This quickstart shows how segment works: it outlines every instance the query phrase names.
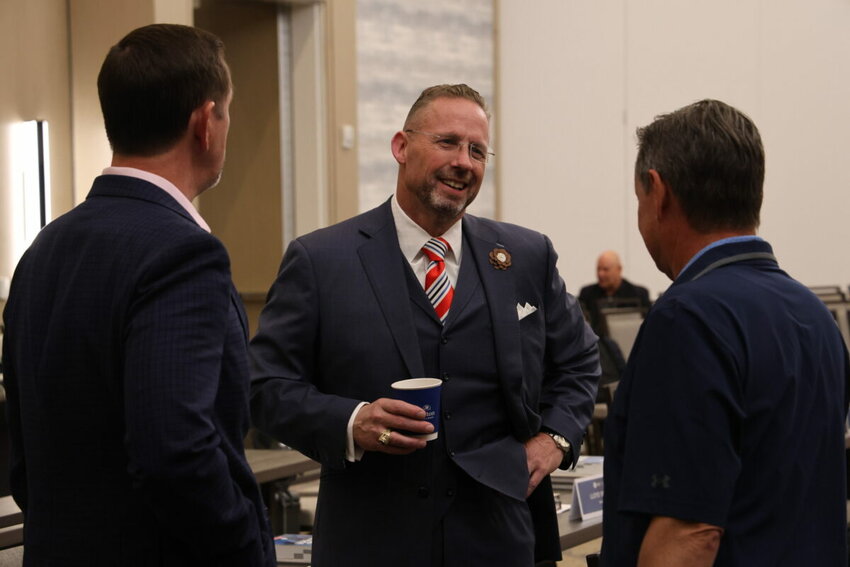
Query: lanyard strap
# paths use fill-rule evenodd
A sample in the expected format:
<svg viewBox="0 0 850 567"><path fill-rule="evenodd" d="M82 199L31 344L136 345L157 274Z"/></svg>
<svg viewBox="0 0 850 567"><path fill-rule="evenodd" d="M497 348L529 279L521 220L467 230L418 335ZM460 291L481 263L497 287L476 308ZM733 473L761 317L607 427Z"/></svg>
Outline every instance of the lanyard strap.
<svg viewBox="0 0 850 567"><path fill-rule="evenodd" d="M716 261L709 265L690 280L688 281L694 281L711 271L722 266L733 263L747 260L758 259L772 260L778 263L778 261L773 254L766 252L753 252L734 255Z"/></svg>

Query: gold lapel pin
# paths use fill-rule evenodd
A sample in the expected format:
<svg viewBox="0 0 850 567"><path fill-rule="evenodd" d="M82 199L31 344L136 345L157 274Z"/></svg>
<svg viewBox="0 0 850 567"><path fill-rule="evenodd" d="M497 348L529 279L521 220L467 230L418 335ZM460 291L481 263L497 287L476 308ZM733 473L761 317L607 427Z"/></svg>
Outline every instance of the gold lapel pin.
<svg viewBox="0 0 850 567"><path fill-rule="evenodd" d="M504 270L511 266L511 255L503 248L494 248L489 254L489 261L495 269Z"/></svg>

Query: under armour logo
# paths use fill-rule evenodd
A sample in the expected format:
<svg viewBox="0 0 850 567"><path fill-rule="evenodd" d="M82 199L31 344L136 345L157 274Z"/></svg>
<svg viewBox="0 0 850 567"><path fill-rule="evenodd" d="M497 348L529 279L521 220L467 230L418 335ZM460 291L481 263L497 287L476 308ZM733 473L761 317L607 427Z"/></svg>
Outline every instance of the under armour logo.
<svg viewBox="0 0 850 567"><path fill-rule="evenodd" d="M651 478L651 488L659 488L670 489L670 476L665 474L663 475L657 474L653 474Z"/></svg>

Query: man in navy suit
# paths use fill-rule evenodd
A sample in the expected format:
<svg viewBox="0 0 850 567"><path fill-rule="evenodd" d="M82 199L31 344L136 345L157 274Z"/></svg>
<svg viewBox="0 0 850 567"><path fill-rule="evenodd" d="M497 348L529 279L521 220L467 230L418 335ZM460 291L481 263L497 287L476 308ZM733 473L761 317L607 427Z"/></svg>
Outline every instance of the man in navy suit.
<svg viewBox="0 0 850 567"><path fill-rule="evenodd" d="M550 475L555 468L573 466L592 413L599 372L596 339L558 274L552 242L536 231L463 214L478 192L489 156L489 119L482 96L466 85L442 85L426 89L410 110L403 129L393 136L391 147L399 166L396 194L377 209L297 239L287 249L252 343L252 415L258 427L323 464L314 530L313 566L446 566L503 565L525 567L561 556ZM390 383L412 377L439 377L443 384L438 438L430 442L404 433L427 434L433 430L422 409L394 398Z"/></svg>
<svg viewBox="0 0 850 567"><path fill-rule="evenodd" d="M112 166L96 179L86 201L44 228L17 266L4 316L6 329L3 358L12 446L12 492L24 515L24 565L137 566L271 566L276 561L262 498L244 454L243 439L250 423L246 320L230 276L228 255L190 202L218 182L224 161L232 86L220 39L185 25L151 25L132 31L108 52L97 82L107 133L113 152Z"/></svg>

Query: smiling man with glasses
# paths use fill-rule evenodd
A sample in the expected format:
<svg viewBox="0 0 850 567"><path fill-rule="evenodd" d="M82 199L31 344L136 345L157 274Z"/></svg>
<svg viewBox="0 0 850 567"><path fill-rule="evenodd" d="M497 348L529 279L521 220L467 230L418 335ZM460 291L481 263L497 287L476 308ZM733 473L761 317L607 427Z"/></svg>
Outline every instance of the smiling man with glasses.
<svg viewBox="0 0 850 567"><path fill-rule="evenodd" d="M483 100L477 92L464 86L453 86L458 96L446 96L452 87L437 87L425 90L409 113L402 131L396 133L392 140L392 152L399 165L399 184L396 197L401 208L417 224L432 236L440 236L456 223L478 194L490 153L488 148L489 136L489 115Z"/></svg>
<svg viewBox="0 0 850 567"><path fill-rule="evenodd" d="M493 565L525 567L561 556L550 472L576 463L583 433L592 415L599 370L596 340L555 268L557 257L548 238L534 231L465 214L479 191L489 159L489 118L483 98L467 85L440 85L426 89L412 107L404 125L392 138L391 151L399 166L395 194L381 206L349 220L296 239L287 250L251 347L253 368L252 413L258 427L323 464L313 543L313 566L434 567ZM392 382L417 377L441 378L441 406L435 431L422 408L394 398Z"/></svg>

